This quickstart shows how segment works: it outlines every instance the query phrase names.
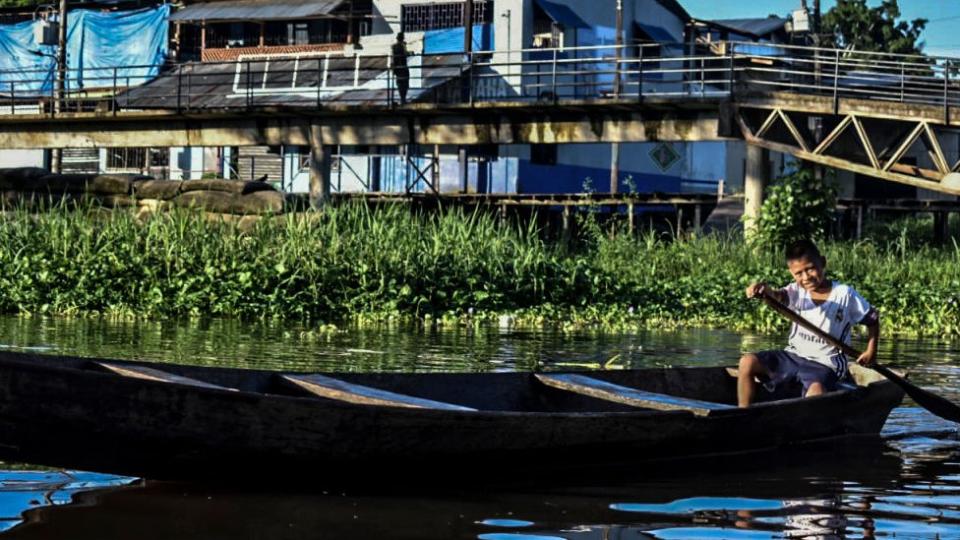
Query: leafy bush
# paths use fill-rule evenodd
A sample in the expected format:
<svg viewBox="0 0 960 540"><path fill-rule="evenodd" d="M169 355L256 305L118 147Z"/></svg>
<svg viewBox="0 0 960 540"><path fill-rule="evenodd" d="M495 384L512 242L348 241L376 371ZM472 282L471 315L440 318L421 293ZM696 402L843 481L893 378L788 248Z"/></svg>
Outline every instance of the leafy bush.
<svg viewBox="0 0 960 540"><path fill-rule="evenodd" d="M825 237L833 218L837 192L832 182L826 179L817 179L811 168L802 168L777 179L769 186L757 222L755 240L761 245L772 248L780 248L800 238L821 239Z"/></svg>

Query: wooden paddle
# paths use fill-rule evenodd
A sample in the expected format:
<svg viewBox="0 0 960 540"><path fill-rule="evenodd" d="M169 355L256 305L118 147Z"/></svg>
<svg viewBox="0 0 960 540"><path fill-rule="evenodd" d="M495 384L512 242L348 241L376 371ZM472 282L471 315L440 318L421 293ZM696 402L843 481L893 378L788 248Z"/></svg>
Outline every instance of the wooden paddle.
<svg viewBox="0 0 960 540"><path fill-rule="evenodd" d="M924 390L912 384L891 370L874 362L870 367L897 385L919 405L934 414L944 419L955 422L960 422L960 407L947 399ZM774 297L771 292L765 290L761 297L764 302L770 307L793 322L805 328L834 346L850 357L855 359L860 356L860 352L829 334L805 319Z"/></svg>

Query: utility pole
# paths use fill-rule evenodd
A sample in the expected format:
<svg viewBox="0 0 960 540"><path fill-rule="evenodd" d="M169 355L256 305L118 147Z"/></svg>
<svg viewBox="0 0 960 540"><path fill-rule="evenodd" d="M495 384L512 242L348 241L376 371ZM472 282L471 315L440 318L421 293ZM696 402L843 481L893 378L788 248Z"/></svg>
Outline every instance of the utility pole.
<svg viewBox="0 0 960 540"><path fill-rule="evenodd" d="M473 30L473 26L474 0L465 0L463 10L464 8L463 18L465 31L464 38L464 52L468 54L472 52Z"/></svg>
<svg viewBox="0 0 960 540"><path fill-rule="evenodd" d="M821 0L813 0L812 28L812 32L814 41L814 45L819 47L821 43Z"/></svg>
<svg viewBox="0 0 960 540"><path fill-rule="evenodd" d="M622 58L623 40L623 0L616 0L616 9L615 64L614 86L613 90L614 98L619 98L621 89L621 75L620 71L621 67L620 63ZM610 193L616 195L619 191L620 147L620 142L612 142L611 147Z"/></svg>
<svg viewBox="0 0 960 540"><path fill-rule="evenodd" d="M819 48L816 51L816 56L819 57L820 53L819 47L822 45L821 32L821 0L813 0L813 11L811 19L811 28L814 46ZM825 171L823 165L814 165L814 176L819 180L824 179ZM822 79L820 71L821 65L818 60L816 64L816 68L817 86L821 84ZM819 123L816 132L817 141L821 138L822 123Z"/></svg>
<svg viewBox="0 0 960 540"><path fill-rule="evenodd" d="M472 70L473 66L472 45L473 16L474 4L474 0L465 0L463 5L464 39L464 51L467 57L469 64L468 68ZM460 146L458 150L458 154L460 185L460 193L467 193L469 188L469 155L467 146ZM473 91L472 85L473 77L471 76L466 79L465 84L468 85L468 94L472 99Z"/></svg>
<svg viewBox="0 0 960 540"><path fill-rule="evenodd" d="M614 80L614 96L619 97L621 89L621 65L623 45L623 0L616 0L616 24L615 47L615 56L616 62Z"/></svg>
<svg viewBox="0 0 960 540"><path fill-rule="evenodd" d="M55 117L62 109L62 102L65 97L66 62L67 20L67 0L59 0L58 48L56 58L56 68L57 72L55 84L53 109ZM56 148L51 151L51 168L53 173L62 173L63 152L62 148Z"/></svg>

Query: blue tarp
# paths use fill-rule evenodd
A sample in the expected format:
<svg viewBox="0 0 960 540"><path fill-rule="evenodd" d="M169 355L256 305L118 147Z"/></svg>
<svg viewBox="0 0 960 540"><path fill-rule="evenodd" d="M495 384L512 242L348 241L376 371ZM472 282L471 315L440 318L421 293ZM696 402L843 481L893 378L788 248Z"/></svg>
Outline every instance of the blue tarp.
<svg viewBox="0 0 960 540"><path fill-rule="evenodd" d="M432 30L424 32L424 54L434 54L464 52L465 31L462 27L439 30ZM494 35L492 24L480 24L473 27L472 39L474 51L487 51L492 50Z"/></svg>
<svg viewBox="0 0 960 540"><path fill-rule="evenodd" d="M29 21L12 25L0 25L0 94L47 91L52 89L55 62L52 56L40 56L33 53L39 51L51 55L55 55L55 47L40 47L35 43L33 30L34 22Z"/></svg>
<svg viewBox="0 0 960 540"><path fill-rule="evenodd" d="M143 84L156 75L168 52L169 4L156 8L132 11L103 13L89 10L76 10L68 12L67 63L69 72L67 90L113 87L115 74L119 86L134 86ZM33 28L40 21L29 21L13 25L0 25L0 93L10 93L9 85L14 82L16 94L47 94L52 91L56 67L56 47L39 45L35 40ZM115 66L126 66L115 71Z"/></svg>
<svg viewBox="0 0 960 540"><path fill-rule="evenodd" d="M164 5L157 8L133 11L105 13L89 10L78 10L68 14L68 65L71 70L82 69L81 84L87 88L108 87L113 86L114 66L128 66L117 71L118 84L133 86L145 83L157 74L168 53L168 37L170 6Z"/></svg>

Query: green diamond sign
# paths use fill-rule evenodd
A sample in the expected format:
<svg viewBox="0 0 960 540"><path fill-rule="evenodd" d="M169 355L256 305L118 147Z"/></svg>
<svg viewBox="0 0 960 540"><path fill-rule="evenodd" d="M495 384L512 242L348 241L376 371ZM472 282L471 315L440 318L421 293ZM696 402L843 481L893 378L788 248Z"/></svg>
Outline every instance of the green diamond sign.
<svg viewBox="0 0 960 540"><path fill-rule="evenodd" d="M670 144L661 142L654 147L649 154L654 162L662 171L666 171L680 160L682 156Z"/></svg>

